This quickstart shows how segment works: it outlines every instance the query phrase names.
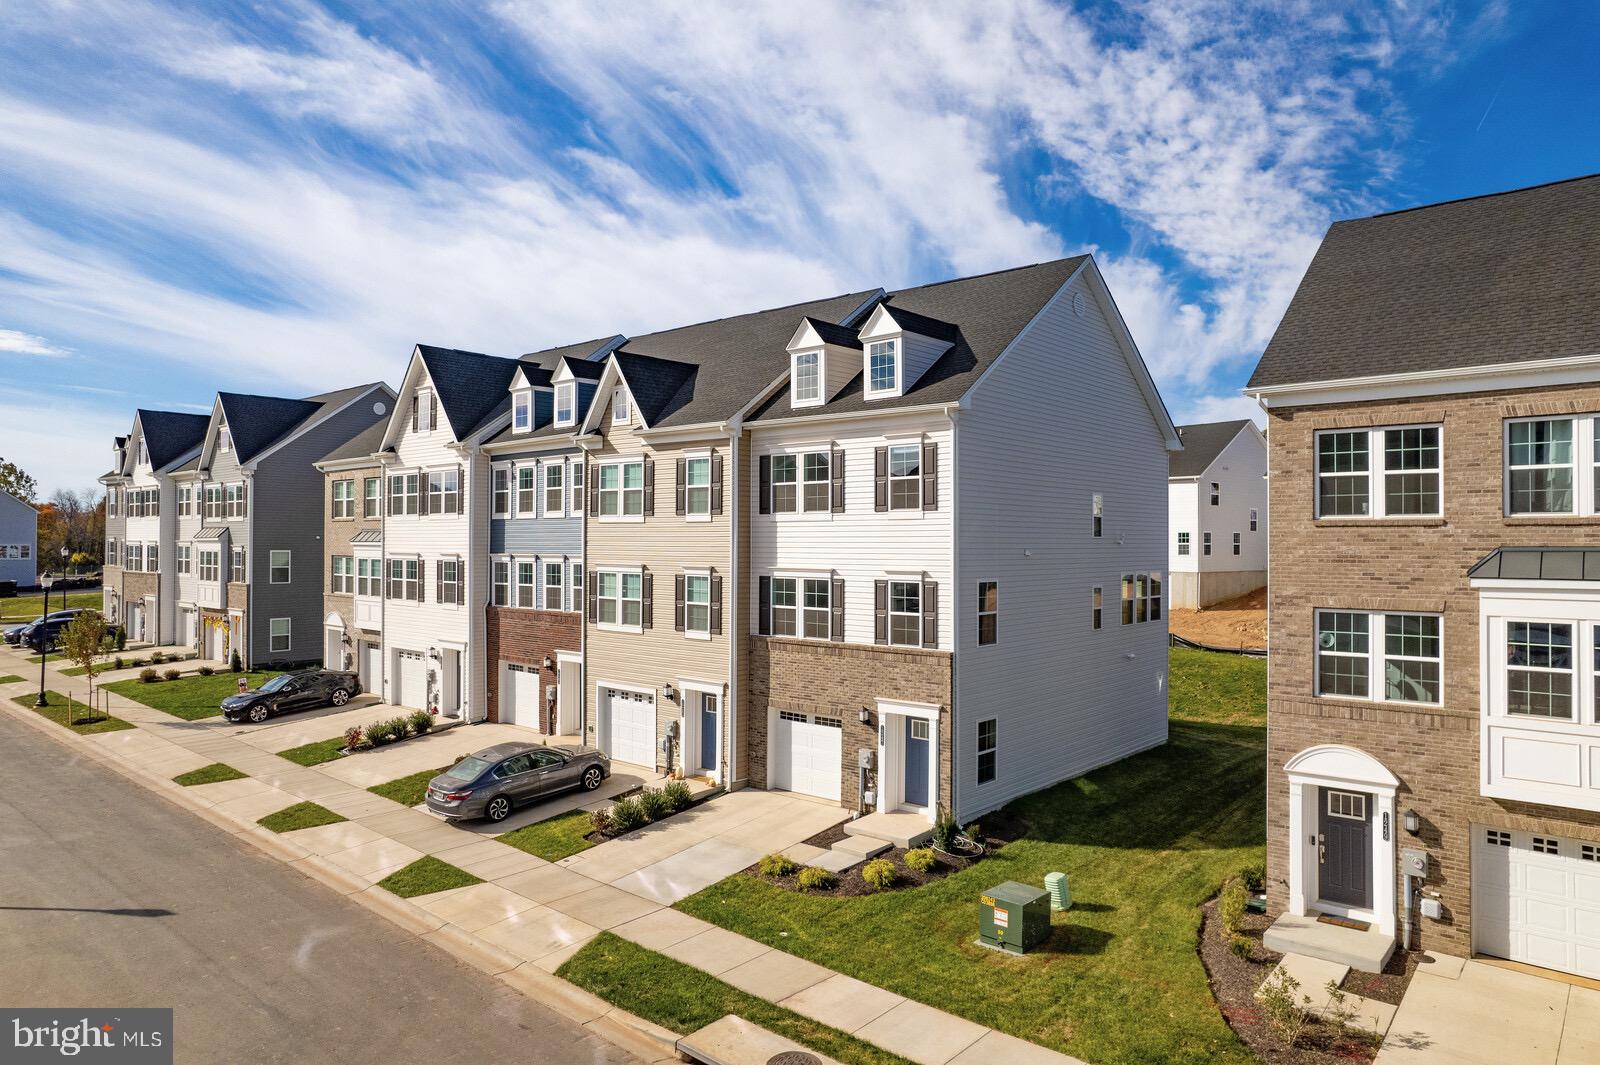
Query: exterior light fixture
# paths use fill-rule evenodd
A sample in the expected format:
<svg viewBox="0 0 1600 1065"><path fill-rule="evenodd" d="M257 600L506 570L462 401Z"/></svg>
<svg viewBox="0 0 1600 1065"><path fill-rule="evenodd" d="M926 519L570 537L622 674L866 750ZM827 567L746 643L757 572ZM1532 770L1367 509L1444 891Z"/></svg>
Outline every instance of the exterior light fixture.
<svg viewBox="0 0 1600 1065"><path fill-rule="evenodd" d="M1420 817L1414 809L1408 809L1403 816L1403 821L1404 827L1408 834L1415 836L1420 832Z"/></svg>
<svg viewBox="0 0 1600 1065"><path fill-rule="evenodd" d="M666 700L670 702L677 702L677 692L670 682L663 686L663 695Z"/></svg>
<svg viewBox="0 0 1600 1065"><path fill-rule="evenodd" d="M555 663L551 656L547 654L543 659L543 668L546 670L551 670L555 668Z"/></svg>
<svg viewBox="0 0 1600 1065"><path fill-rule="evenodd" d="M859 712L859 720L862 725L871 725L871 714L869 708L862 707Z"/></svg>

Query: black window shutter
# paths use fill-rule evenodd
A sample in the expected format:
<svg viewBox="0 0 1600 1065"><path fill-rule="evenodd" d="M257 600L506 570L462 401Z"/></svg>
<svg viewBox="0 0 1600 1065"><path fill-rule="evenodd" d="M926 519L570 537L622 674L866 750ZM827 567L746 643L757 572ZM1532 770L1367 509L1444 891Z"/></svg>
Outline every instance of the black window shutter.
<svg viewBox="0 0 1600 1065"><path fill-rule="evenodd" d="M924 581L922 590L923 630L923 647L928 648L936 648L938 644L938 583L933 581Z"/></svg>
<svg viewBox="0 0 1600 1065"><path fill-rule="evenodd" d="M758 632L762 635L769 635L771 631L771 578L767 576L760 576L758 580Z"/></svg>
<svg viewBox="0 0 1600 1065"><path fill-rule="evenodd" d="M414 396L411 413L411 431L415 433L419 430L419 407L417 401L417 397Z"/></svg>
<svg viewBox="0 0 1600 1065"><path fill-rule="evenodd" d="M722 617L723 608L722 599L722 577L718 574L713 574L710 579L710 626L712 635L721 635L723 626Z"/></svg>
<svg viewBox="0 0 1600 1065"><path fill-rule="evenodd" d="M249 483L241 483L240 488L241 516L248 515L250 488Z"/></svg>
<svg viewBox="0 0 1600 1065"><path fill-rule="evenodd" d="M923 443L922 450L923 510L928 511L938 510L938 445L934 443Z"/></svg>
<svg viewBox="0 0 1600 1065"><path fill-rule="evenodd" d="M724 493L723 478L723 457L721 453L714 450L711 456L711 510L713 514L723 514L723 497Z"/></svg>
<svg viewBox="0 0 1600 1065"><path fill-rule="evenodd" d="M674 630L682 633L685 629L685 574L677 574L674 578ZM683 460L679 459L680 469Z"/></svg>
<svg viewBox="0 0 1600 1065"><path fill-rule="evenodd" d="M397 506L398 496L393 492L392 485L387 477L385 480L385 486L387 490L387 513L392 516L398 513Z"/></svg>
<svg viewBox="0 0 1600 1065"><path fill-rule="evenodd" d="M456 468L457 478L457 491L453 499L453 506L450 512L456 514L462 513L462 504L465 493L464 473L462 468L459 464Z"/></svg>
<svg viewBox="0 0 1600 1065"><path fill-rule="evenodd" d="M888 643L888 580L876 580L875 585L875 625L874 642L879 645Z"/></svg>
<svg viewBox="0 0 1600 1065"><path fill-rule="evenodd" d="M588 621L594 624L597 620L597 599L598 601L596 571L590 570L587 574L586 588L587 592L587 599Z"/></svg>
<svg viewBox="0 0 1600 1065"><path fill-rule="evenodd" d="M439 427L437 394L436 390L429 393L430 413L429 424L430 430L435 430Z"/></svg>
<svg viewBox="0 0 1600 1065"><path fill-rule="evenodd" d="M845 454L842 448L833 448L830 460L831 488L831 513L845 513Z"/></svg>
<svg viewBox="0 0 1600 1065"><path fill-rule="evenodd" d="M430 513L429 508L430 504L429 497L429 473L418 471L418 513L424 515Z"/></svg>
<svg viewBox="0 0 1600 1065"><path fill-rule="evenodd" d="M889 508L888 475L888 447L876 447L874 460L875 466L875 487L874 506L875 512L886 512Z"/></svg>
<svg viewBox="0 0 1600 1065"><path fill-rule="evenodd" d="M837 642L844 641L845 611L845 581L840 578L833 578L831 585L830 611L831 615L831 627L830 640Z"/></svg>
<svg viewBox="0 0 1600 1065"><path fill-rule="evenodd" d="M771 487L772 467L770 455L762 455L759 459L759 513L766 514L771 513Z"/></svg>
<svg viewBox="0 0 1600 1065"><path fill-rule="evenodd" d="M641 609L642 627L648 629L653 627L653 574L646 569L642 575L642 598Z"/></svg>
<svg viewBox="0 0 1600 1065"><path fill-rule="evenodd" d="M436 602L442 604L446 602L444 594L443 569L443 562L440 560L435 562Z"/></svg>
<svg viewBox="0 0 1600 1065"><path fill-rule="evenodd" d="M599 490L600 476L597 468L596 483L595 487L588 492L590 515L597 517L600 512L600 499L601 493Z"/></svg>
<svg viewBox="0 0 1600 1065"><path fill-rule="evenodd" d="M655 465L653 460L648 456L643 459L644 485L644 497L643 508L645 516L654 516L655 500Z"/></svg>
<svg viewBox="0 0 1600 1065"><path fill-rule="evenodd" d="M426 563L419 559L417 563L417 579L415 583L414 600L419 603L425 602Z"/></svg>
<svg viewBox="0 0 1600 1065"><path fill-rule="evenodd" d="M676 459L675 474L675 513L680 516L686 514L686 503L685 499L686 491L686 460L680 456Z"/></svg>

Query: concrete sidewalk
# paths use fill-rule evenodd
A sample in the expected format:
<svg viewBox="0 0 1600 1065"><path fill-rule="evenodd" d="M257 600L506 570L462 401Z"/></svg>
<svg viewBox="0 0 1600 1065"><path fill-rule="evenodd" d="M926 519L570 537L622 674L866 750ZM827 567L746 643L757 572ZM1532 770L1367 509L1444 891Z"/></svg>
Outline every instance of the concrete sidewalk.
<svg viewBox="0 0 1600 1065"><path fill-rule="evenodd" d="M923 1065L970 1065L998 1061L1032 1065L1070 1065L1074 1059L918 1003L670 909L675 902L843 820L845 810L791 793L749 789L721 795L659 823L553 863L369 793L355 783L372 775L349 768L375 755L365 754L331 764L340 768L300 767L223 729L194 727L136 702L111 694L111 713L139 727L78 739L128 767L149 785L339 890L381 900L384 910L431 941L500 972L546 977L603 929L680 961L732 985ZM373 885L427 853L484 879L484 883L402 901ZM309 799L350 819L344 823L276 835L254 824L266 814ZM249 779L179 789L171 776L220 761L249 774ZM482 732L482 725L450 730L451 750ZM407 741L395 750L431 743L431 739ZM59 692L72 678L51 678ZM66 739L66 730L34 718Z"/></svg>

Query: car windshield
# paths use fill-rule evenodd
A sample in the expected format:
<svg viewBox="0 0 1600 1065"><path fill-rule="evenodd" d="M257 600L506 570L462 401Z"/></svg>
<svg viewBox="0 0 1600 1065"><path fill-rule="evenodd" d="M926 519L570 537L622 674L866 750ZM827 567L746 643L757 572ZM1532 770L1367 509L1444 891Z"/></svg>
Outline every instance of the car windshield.
<svg viewBox="0 0 1600 1065"><path fill-rule="evenodd" d="M476 757L469 756L453 767L446 771L443 775L457 780L470 781L478 777L485 770L490 767L491 763Z"/></svg>
<svg viewBox="0 0 1600 1065"><path fill-rule="evenodd" d="M281 689L290 682L291 678L287 675L280 675L269 680L261 686L258 690L264 692L275 692Z"/></svg>

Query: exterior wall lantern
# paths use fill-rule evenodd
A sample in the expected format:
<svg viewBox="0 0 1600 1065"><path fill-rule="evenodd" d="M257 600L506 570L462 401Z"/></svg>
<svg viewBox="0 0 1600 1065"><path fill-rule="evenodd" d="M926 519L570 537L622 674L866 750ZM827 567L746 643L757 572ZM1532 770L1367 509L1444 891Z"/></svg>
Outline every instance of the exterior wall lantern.
<svg viewBox="0 0 1600 1065"><path fill-rule="evenodd" d="M871 711L866 707L862 707L859 712L859 720L862 725L871 725Z"/></svg>
<svg viewBox="0 0 1600 1065"><path fill-rule="evenodd" d="M1420 832L1420 817L1414 809L1408 809L1403 816L1403 824L1406 831L1410 835L1415 836Z"/></svg>
<svg viewBox="0 0 1600 1065"><path fill-rule="evenodd" d="M677 691L669 681L663 688L663 696L669 702L676 702L678 695Z"/></svg>

